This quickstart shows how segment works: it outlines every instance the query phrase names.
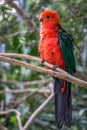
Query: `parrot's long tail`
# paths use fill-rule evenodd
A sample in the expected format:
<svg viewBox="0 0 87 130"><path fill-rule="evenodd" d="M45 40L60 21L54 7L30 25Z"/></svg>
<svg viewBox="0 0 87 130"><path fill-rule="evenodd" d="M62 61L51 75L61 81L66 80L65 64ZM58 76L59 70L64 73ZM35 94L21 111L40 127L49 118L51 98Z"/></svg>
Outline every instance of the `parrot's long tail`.
<svg viewBox="0 0 87 130"><path fill-rule="evenodd" d="M55 116L57 124L57 125L59 129L62 128L63 124L64 123L67 127L71 127L72 116L72 112L71 97L71 84L70 83L60 79L54 78L54 86L55 100ZM61 89L64 85L64 82L66 82L66 87L65 92L62 92Z"/></svg>

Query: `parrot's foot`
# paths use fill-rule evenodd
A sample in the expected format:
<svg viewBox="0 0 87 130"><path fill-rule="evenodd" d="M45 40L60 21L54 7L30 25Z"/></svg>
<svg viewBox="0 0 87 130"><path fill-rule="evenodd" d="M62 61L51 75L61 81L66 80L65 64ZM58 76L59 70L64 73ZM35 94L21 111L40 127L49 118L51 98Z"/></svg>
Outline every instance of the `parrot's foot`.
<svg viewBox="0 0 87 130"><path fill-rule="evenodd" d="M42 66L45 61L43 58L41 61Z"/></svg>
<svg viewBox="0 0 87 130"><path fill-rule="evenodd" d="M52 69L52 70L56 71L56 68L61 68L57 65L54 65Z"/></svg>

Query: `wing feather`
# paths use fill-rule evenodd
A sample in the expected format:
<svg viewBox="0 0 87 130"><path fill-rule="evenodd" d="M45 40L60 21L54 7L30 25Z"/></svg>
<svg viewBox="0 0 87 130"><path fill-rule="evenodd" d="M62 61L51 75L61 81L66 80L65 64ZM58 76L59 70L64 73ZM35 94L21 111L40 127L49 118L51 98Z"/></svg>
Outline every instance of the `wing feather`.
<svg viewBox="0 0 87 130"><path fill-rule="evenodd" d="M60 47L62 52L65 65L67 72L69 72L71 74L75 73L76 69L75 59L74 54L74 50L73 41L74 41L71 35L70 35L65 31L63 31L59 33L59 39Z"/></svg>

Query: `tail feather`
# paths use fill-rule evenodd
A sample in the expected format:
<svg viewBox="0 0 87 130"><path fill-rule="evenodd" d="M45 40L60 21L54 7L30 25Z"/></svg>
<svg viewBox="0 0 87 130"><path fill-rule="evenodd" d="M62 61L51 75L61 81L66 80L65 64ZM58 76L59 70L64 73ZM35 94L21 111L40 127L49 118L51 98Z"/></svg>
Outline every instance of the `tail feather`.
<svg viewBox="0 0 87 130"><path fill-rule="evenodd" d="M65 91L66 92L62 93L61 89L64 85L64 83L65 81L60 79L54 78L54 86L55 100L55 116L57 124L57 125L59 129L62 128L64 122L68 128L69 127L71 126L72 114L72 113L71 110L72 112L71 105L71 86L70 88L71 84L67 82L67 86Z"/></svg>
<svg viewBox="0 0 87 130"><path fill-rule="evenodd" d="M67 97L67 101L65 105L65 111L64 115L65 123L67 127L71 127L72 115L72 104L71 91L71 83L67 82L67 91L66 89Z"/></svg>

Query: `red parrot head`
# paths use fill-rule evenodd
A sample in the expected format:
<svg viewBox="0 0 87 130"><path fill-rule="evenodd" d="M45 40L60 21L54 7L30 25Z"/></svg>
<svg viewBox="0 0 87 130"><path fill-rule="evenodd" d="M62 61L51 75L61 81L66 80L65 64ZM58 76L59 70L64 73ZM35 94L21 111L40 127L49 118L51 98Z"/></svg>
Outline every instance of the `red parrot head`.
<svg viewBox="0 0 87 130"><path fill-rule="evenodd" d="M43 11L40 15L40 19L39 17L40 22L42 22L42 25L56 25L60 24L59 15L55 12L51 10L45 10L47 11Z"/></svg>

